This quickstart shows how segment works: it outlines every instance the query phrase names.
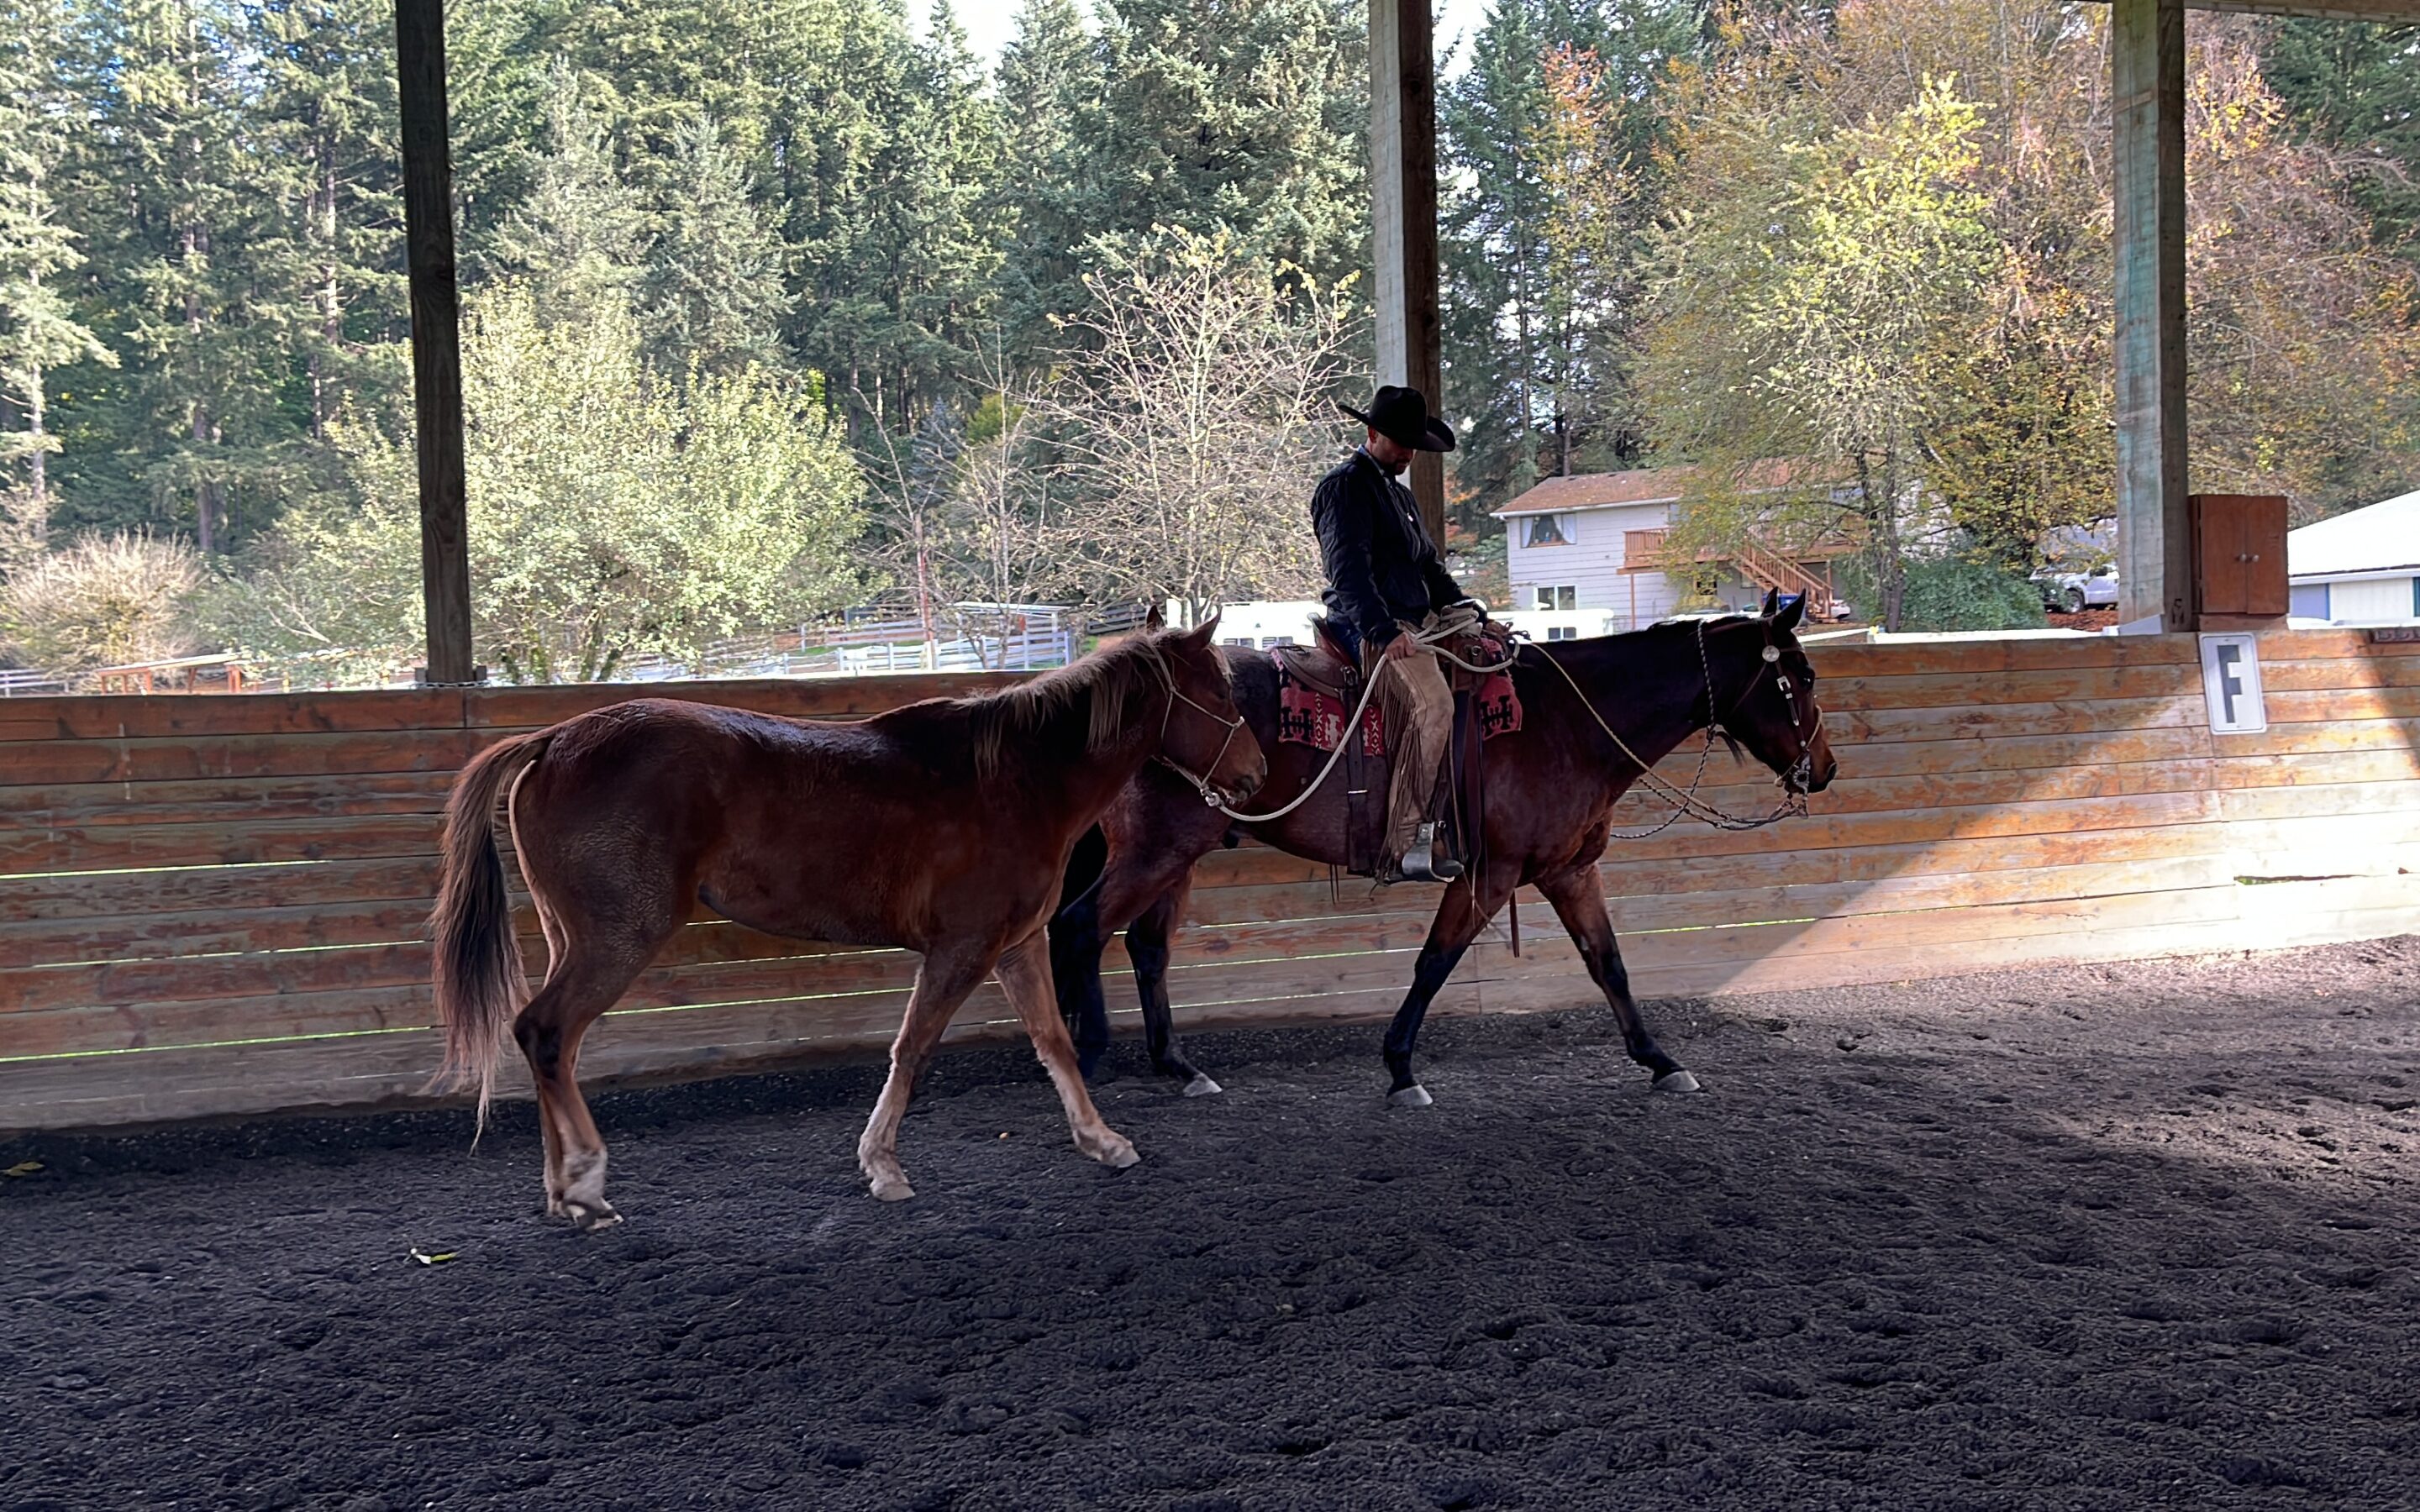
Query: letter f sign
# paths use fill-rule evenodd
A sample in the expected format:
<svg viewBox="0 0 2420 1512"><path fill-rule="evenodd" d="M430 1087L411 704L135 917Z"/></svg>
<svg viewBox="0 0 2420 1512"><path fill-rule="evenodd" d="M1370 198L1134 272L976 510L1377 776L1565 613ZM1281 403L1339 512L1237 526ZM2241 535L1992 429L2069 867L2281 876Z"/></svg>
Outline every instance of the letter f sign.
<svg viewBox="0 0 2420 1512"><path fill-rule="evenodd" d="M2267 728L2257 657L2257 641L2251 634L2204 634L2199 640L2210 729L2216 733L2260 733Z"/></svg>

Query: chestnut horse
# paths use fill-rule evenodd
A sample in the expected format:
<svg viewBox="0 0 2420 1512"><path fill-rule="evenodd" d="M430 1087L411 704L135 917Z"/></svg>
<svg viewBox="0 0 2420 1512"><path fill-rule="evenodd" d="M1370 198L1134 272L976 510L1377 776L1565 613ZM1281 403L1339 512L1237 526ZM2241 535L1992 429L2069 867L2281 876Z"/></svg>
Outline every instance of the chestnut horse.
<svg viewBox="0 0 2420 1512"><path fill-rule="evenodd" d="M1697 1090L1696 1078L1655 1043L1633 999L1597 877L1614 804L1645 770L1701 729L1756 755L1797 795L1823 790L1836 775L1808 665L1793 636L1804 604L1769 595L1761 616L1668 622L1627 634L1523 646L1512 674L1525 711L1522 727L1487 742L1481 863L1448 886L1415 968L1414 980L1383 1041L1394 1106L1423 1106L1432 1100L1411 1071L1417 1035L1429 1004L1481 929L1523 884L1534 884L1552 904L1617 1018L1629 1056L1666 1091ZM1239 832L1295 856L1338 865L1346 858L1344 783L1334 775L1304 806L1267 825L1233 821L1156 774L1142 771L1109 809L1078 852L1050 937L1061 1008L1076 1025L1081 1069L1089 1075L1109 1039L1099 966L1107 940L1124 928L1156 1071L1183 1082L1189 1096L1219 1089L1187 1058L1172 1031L1166 979L1170 935L1180 921L1196 859ZM1296 797L1327 760L1322 752L1277 742L1277 674L1265 653L1238 649L1228 654L1239 707L1271 758L1271 775L1253 811L1269 812Z"/></svg>
<svg viewBox="0 0 2420 1512"><path fill-rule="evenodd" d="M482 1119L506 1035L518 1042L533 1072L545 1144L547 1211L592 1229L619 1221L604 1192L606 1150L575 1080L580 1039L703 903L728 919L775 934L923 953L885 1084L859 1148L874 1196L894 1201L913 1195L896 1158L896 1134L913 1083L959 1005L994 972L1058 1088L1078 1149L1113 1167L1140 1158L1091 1103L1055 1002L1045 933L1072 846L1149 762L1181 770L1197 796L1238 800L1259 787L1266 763L1237 713L1208 625L1185 634L1155 628L1026 684L987 697L921 702L853 724L801 720L670 700L638 700L592 712L486 749L459 776L446 810L443 876L434 916L436 1001L446 1030L445 1077L478 1085ZM543 984L523 1007L526 985L490 821L506 788L513 838L551 955Z"/></svg>

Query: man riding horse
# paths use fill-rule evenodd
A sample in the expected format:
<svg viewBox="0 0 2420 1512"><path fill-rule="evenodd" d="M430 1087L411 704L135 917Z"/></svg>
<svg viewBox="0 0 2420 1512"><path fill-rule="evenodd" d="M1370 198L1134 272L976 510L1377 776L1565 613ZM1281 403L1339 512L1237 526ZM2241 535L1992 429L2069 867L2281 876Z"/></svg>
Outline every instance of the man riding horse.
<svg viewBox="0 0 2420 1512"><path fill-rule="evenodd" d="M1431 641L1439 632L1443 611L1471 602L1445 568L1419 517L1414 495L1399 479L1417 452L1451 452L1457 443L1450 428L1429 414L1424 394L1416 388L1379 387L1367 412L1339 403L1338 409L1365 424L1365 441L1319 483L1311 505L1327 582L1324 596L1331 634L1362 664L1364 677L1382 680L1378 690L1393 763L1385 848L1379 874L1385 881L1450 881L1463 874L1461 863L1439 853L1436 825L1424 816L1450 749L1452 695Z"/></svg>

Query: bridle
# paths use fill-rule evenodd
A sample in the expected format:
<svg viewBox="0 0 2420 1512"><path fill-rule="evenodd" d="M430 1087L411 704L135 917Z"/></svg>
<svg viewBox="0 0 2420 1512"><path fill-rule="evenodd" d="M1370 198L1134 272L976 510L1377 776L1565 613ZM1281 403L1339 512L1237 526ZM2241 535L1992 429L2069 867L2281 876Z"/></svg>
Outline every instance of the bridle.
<svg viewBox="0 0 2420 1512"><path fill-rule="evenodd" d="M1807 716L1801 720L1794 684L1787 671L1780 666L1781 651L1773 641L1770 619L1761 620L1765 642L1760 653L1761 665L1770 669L1799 752L1795 760L1776 779L1798 799L1798 812L1805 812L1805 799L1812 792L1812 742L1821 728L1823 714L1810 679L1807 693ZM1698 625L1697 637L1706 686L1709 740L1728 733L1714 711L1714 689L1702 621ZM1753 672L1748 682L1731 702L1723 718L1735 714L1763 679Z"/></svg>
<svg viewBox="0 0 2420 1512"><path fill-rule="evenodd" d="M1206 775L1218 769L1237 734L1248 723L1239 711L1232 719L1188 697L1179 687L1164 656L1155 647L1154 657L1171 700L1164 708L1162 728L1159 733L1159 753L1153 758L1193 786L1208 807L1224 809L1231 796L1218 788ZM1202 774L1192 772L1166 753L1166 737L1175 708L1180 702L1215 723L1223 726L1225 733L1220 746Z"/></svg>

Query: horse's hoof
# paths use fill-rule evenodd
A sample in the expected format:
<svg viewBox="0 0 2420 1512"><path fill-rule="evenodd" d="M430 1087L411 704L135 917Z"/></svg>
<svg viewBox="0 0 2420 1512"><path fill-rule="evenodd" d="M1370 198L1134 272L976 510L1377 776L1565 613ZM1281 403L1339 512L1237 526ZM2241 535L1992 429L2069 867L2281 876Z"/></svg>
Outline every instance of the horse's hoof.
<svg viewBox="0 0 2420 1512"><path fill-rule="evenodd" d="M623 1221L621 1215L609 1205L600 1204L594 1207L573 1206L569 1211L575 1222L582 1232L593 1233L619 1225Z"/></svg>
<svg viewBox="0 0 2420 1512"><path fill-rule="evenodd" d="M1096 1151L1089 1151L1097 1162L1115 1169L1125 1169L1140 1163L1141 1157L1131 1142L1123 1136L1113 1135Z"/></svg>
<svg viewBox="0 0 2420 1512"><path fill-rule="evenodd" d="M1423 1087L1416 1085L1390 1091L1387 1099L1389 1108L1423 1108L1433 1104L1434 1100Z"/></svg>
<svg viewBox="0 0 2420 1512"><path fill-rule="evenodd" d="M1701 1090L1700 1085L1692 1072L1685 1069L1678 1069L1656 1078L1652 1085L1655 1091L1674 1093L1694 1093Z"/></svg>
<svg viewBox="0 0 2420 1512"><path fill-rule="evenodd" d="M900 1202L910 1198L915 1195L911 1186L904 1178L893 1178L882 1177L872 1180L870 1191L876 1199L886 1202Z"/></svg>
<svg viewBox="0 0 2420 1512"><path fill-rule="evenodd" d="M1188 1098L1221 1094L1223 1090L1222 1087L1205 1073L1197 1072L1182 1090L1182 1095Z"/></svg>

